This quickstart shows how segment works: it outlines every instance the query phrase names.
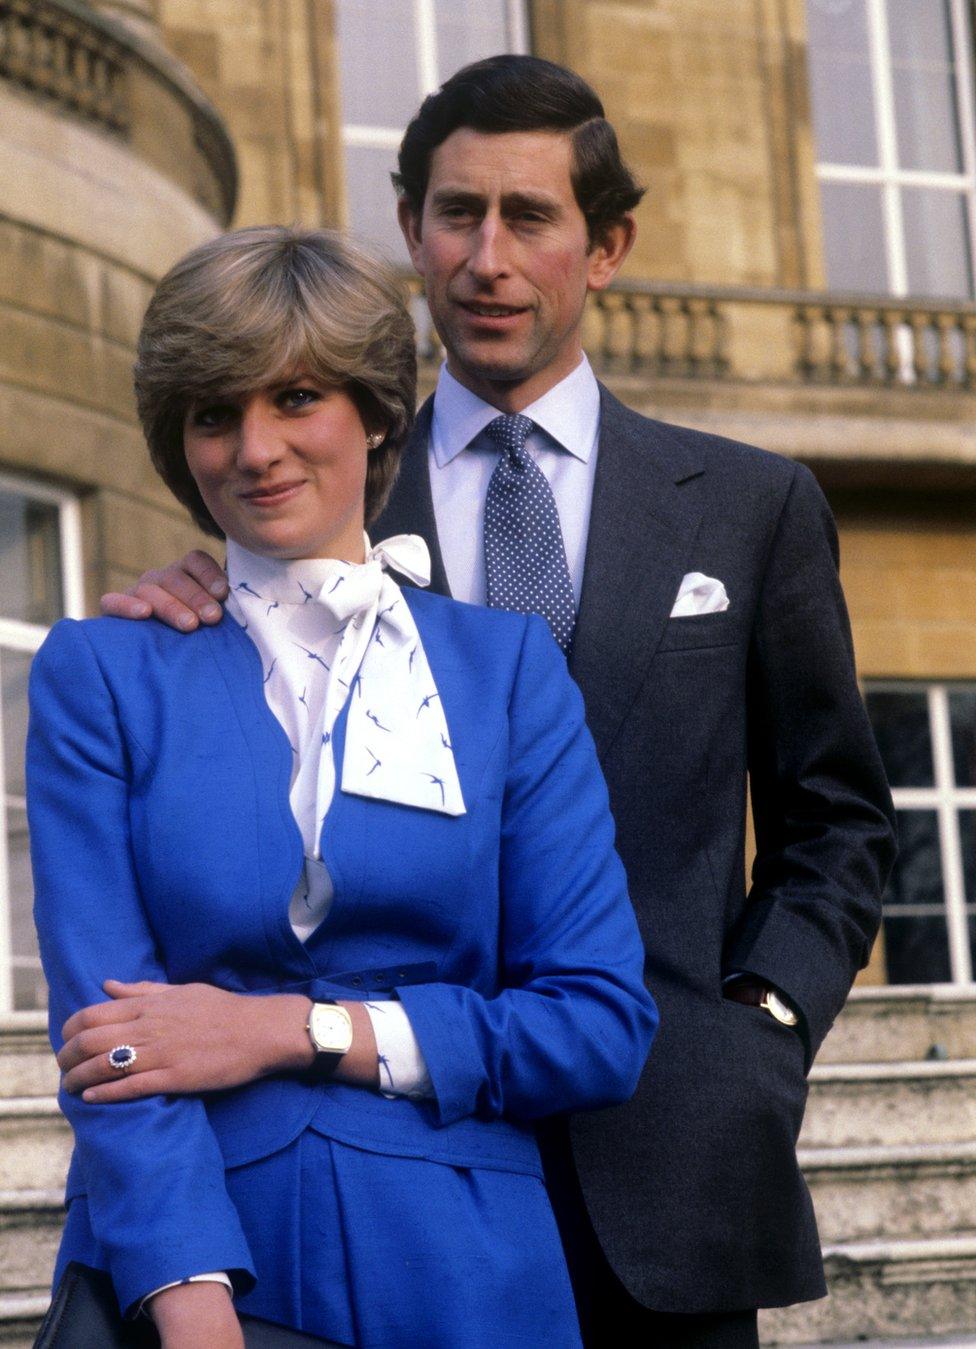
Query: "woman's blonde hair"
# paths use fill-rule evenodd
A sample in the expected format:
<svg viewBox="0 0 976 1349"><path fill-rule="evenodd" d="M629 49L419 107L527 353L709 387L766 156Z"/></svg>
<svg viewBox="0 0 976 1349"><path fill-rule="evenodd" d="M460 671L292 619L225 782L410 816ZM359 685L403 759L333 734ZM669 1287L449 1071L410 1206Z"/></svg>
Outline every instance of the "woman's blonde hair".
<svg viewBox="0 0 976 1349"><path fill-rule="evenodd" d="M226 233L192 250L161 279L142 322L134 374L137 409L155 468L204 531L221 537L222 532L207 509L187 465L183 445L184 418L193 404L212 397L240 397L302 373L349 393L368 432L384 431L383 443L369 452L365 496L367 525L382 511L396 476L400 452L412 424L416 397L416 355L414 330L400 286L389 268L335 232L274 226L249 228Z"/></svg>

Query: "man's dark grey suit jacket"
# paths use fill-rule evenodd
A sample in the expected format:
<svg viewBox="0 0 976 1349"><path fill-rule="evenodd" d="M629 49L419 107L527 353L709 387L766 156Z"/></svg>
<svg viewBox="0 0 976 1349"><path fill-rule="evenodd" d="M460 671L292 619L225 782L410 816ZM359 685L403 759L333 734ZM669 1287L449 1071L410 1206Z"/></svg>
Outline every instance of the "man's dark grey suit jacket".
<svg viewBox="0 0 976 1349"><path fill-rule="evenodd" d="M880 896L894 853L890 796L855 681L848 621L837 575L835 525L815 479L803 466L748 446L642 418L603 390L598 460L580 610L569 667L581 688L609 790L623 859L647 951L646 978L661 1010L661 1028L637 1093L627 1105L572 1120L573 1150L590 1218L612 1268L637 1300L660 1311L703 1312L785 1304L817 1297L825 1291L813 1208L794 1155L806 1097L805 1072L867 957L879 921ZM432 508L427 453L431 406L426 404L405 452L398 484L373 537L417 531L431 546L434 588L448 592ZM722 976L732 970L749 971L779 988L802 1013L804 1034L780 1025L764 1010L722 999ZM694 570L723 581L731 604L726 612L670 619L681 577ZM753 802L758 853L748 891L743 877L747 773Z"/></svg>

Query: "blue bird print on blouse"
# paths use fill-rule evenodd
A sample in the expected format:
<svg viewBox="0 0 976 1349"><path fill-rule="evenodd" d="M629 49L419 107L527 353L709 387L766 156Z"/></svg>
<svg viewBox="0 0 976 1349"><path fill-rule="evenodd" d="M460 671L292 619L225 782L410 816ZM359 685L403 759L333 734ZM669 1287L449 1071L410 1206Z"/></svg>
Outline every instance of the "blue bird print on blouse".
<svg viewBox="0 0 976 1349"><path fill-rule="evenodd" d="M421 775L429 778L432 784L438 786L441 796L443 806L445 803L445 795L444 780L433 774L428 772L429 773L422 773Z"/></svg>
<svg viewBox="0 0 976 1349"><path fill-rule="evenodd" d="M373 636L373 640L380 646L385 648L385 645L383 641L379 627L374 630Z"/></svg>
<svg viewBox="0 0 976 1349"><path fill-rule="evenodd" d="M241 581L236 587L237 590L242 591L256 598L264 598L251 587L247 581Z"/></svg>
<svg viewBox="0 0 976 1349"><path fill-rule="evenodd" d="M296 578L298 586L301 590L304 597L303 601L303 605L314 599L313 593L308 590L301 581L300 579Z"/></svg>
<svg viewBox="0 0 976 1349"><path fill-rule="evenodd" d="M412 667L414 659L417 653L418 648L416 645L410 650L408 661L408 672L412 672Z"/></svg>
<svg viewBox="0 0 976 1349"><path fill-rule="evenodd" d="M277 665L277 658L274 658L265 676L263 683L266 685L270 679Z"/></svg>
<svg viewBox="0 0 976 1349"><path fill-rule="evenodd" d="M373 711L369 710L366 713L367 718L371 720L378 728L386 732L391 732L391 728L384 726L379 720L378 716Z"/></svg>
<svg viewBox="0 0 976 1349"><path fill-rule="evenodd" d="M417 717L419 718L420 714L424 709L428 708L434 699L439 697L439 695L436 691L431 694L426 696L421 702L419 709L418 707Z"/></svg>
<svg viewBox="0 0 976 1349"><path fill-rule="evenodd" d="M393 610L400 601L394 601L385 609L377 614L377 618L380 619Z"/></svg>
<svg viewBox="0 0 976 1349"><path fill-rule="evenodd" d="M322 665L326 671L330 671L330 666L326 663L322 657L312 650L303 645L303 644L293 640L294 644L304 651L308 658Z"/></svg>
<svg viewBox="0 0 976 1349"><path fill-rule="evenodd" d="M307 691L307 686L306 686L299 697L298 701L305 707L307 712L310 714L310 709L306 699Z"/></svg>
<svg viewBox="0 0 976 1349"><path fill-rule="evenodd" d="M394 1090L394 1083L392 1074L386 1057L378 1053L377 1058L378 1066L385 1074L391 1091Z"/></svg>
<svg viewBox="0 0 976 1349"><path fill-rule="evenodd" d="M329 744L331 739L331 732L326 732L322 734L321 743L325 745Z"/></svg>
<svg viewBox="0 0 976 1349"><path fill-rule="evenodd" d="M453 753L453 746L449 742L446 736L441 731L441 741L444 748Z"/></svg>
<svg viewBox="0 0 976 1349"><path fill-rule="evenodd" d="M280 602L276 600L268 604L266 612L267 617L273 609L280 607Z"/></svg>
<svg viewBox="0 0 976 1349"><path fill-rule="evenodd" d="M374 761L373 765L367 773L366 776L370 776L377 768L381 766L382 761L366 746L364 746L367 752Z"/></svg>
<svg viewBox="0 0 976 1349"><path fill-rule="evenodd" d="M340 584L346 579L345 575L340 575L336 580L333 585L330 589L328 593L330 594L334 593Z"/></svg>

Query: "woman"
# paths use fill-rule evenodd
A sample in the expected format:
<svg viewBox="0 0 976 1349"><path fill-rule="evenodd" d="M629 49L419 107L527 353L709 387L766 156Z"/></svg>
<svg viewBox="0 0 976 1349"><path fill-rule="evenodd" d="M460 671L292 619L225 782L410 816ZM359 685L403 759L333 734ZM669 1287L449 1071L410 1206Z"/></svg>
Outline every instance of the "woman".
<svg viewBox="0 0 976 1349"><path fill-rule="evenodd" d="M58 1272L72 1259L110 1270L122 1309L148 1308L167 1348L239 1346L240 1330L224 1279L241 1309L352 1345L577 1345L572 1298L541 1176L531 1121L555 1112L610 1105L632 1092L656 1023L603 788L576 689L542 620L466 606L394 584L390 563L422 586L429 564L422 541L404 537L370 548L362 529L382 508L413 411L413 331L394 281L373 261L327 233L258 228L227 235L192 252L161 282L144 321L135 376L140 415L156 468L204 529L226 536L235 619L182 638L155 624L65 621L54 629L33 665L28 768L37 922L51 994L51 1035L65 1074L61 1102L77 1137Z"/></svg>

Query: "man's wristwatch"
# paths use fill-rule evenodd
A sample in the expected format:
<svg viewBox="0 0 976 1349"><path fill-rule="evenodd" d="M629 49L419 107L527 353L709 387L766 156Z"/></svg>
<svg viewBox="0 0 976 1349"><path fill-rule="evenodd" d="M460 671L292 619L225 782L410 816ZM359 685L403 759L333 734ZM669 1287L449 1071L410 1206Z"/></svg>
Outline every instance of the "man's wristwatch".
<svg viewBox="0 0 976 1349"><path fill-rule="evenodd" d="M334 1001L312 1002L306 1028L316 1056L308 1073L317 1080L324 1081L332 1077L341 1059L351 1047L353 1036L352 1021L349 1012Z"/></svg>
<svg viewBox="0 0 976 1349"><path fill-rule="evenodd" d="M795 1028L799 1023L798 1014L775 989L750 979L743 979L730 982L725 995L733 1000L749 1005L760 1007L768 1012L781 1024Z"/></svg>

